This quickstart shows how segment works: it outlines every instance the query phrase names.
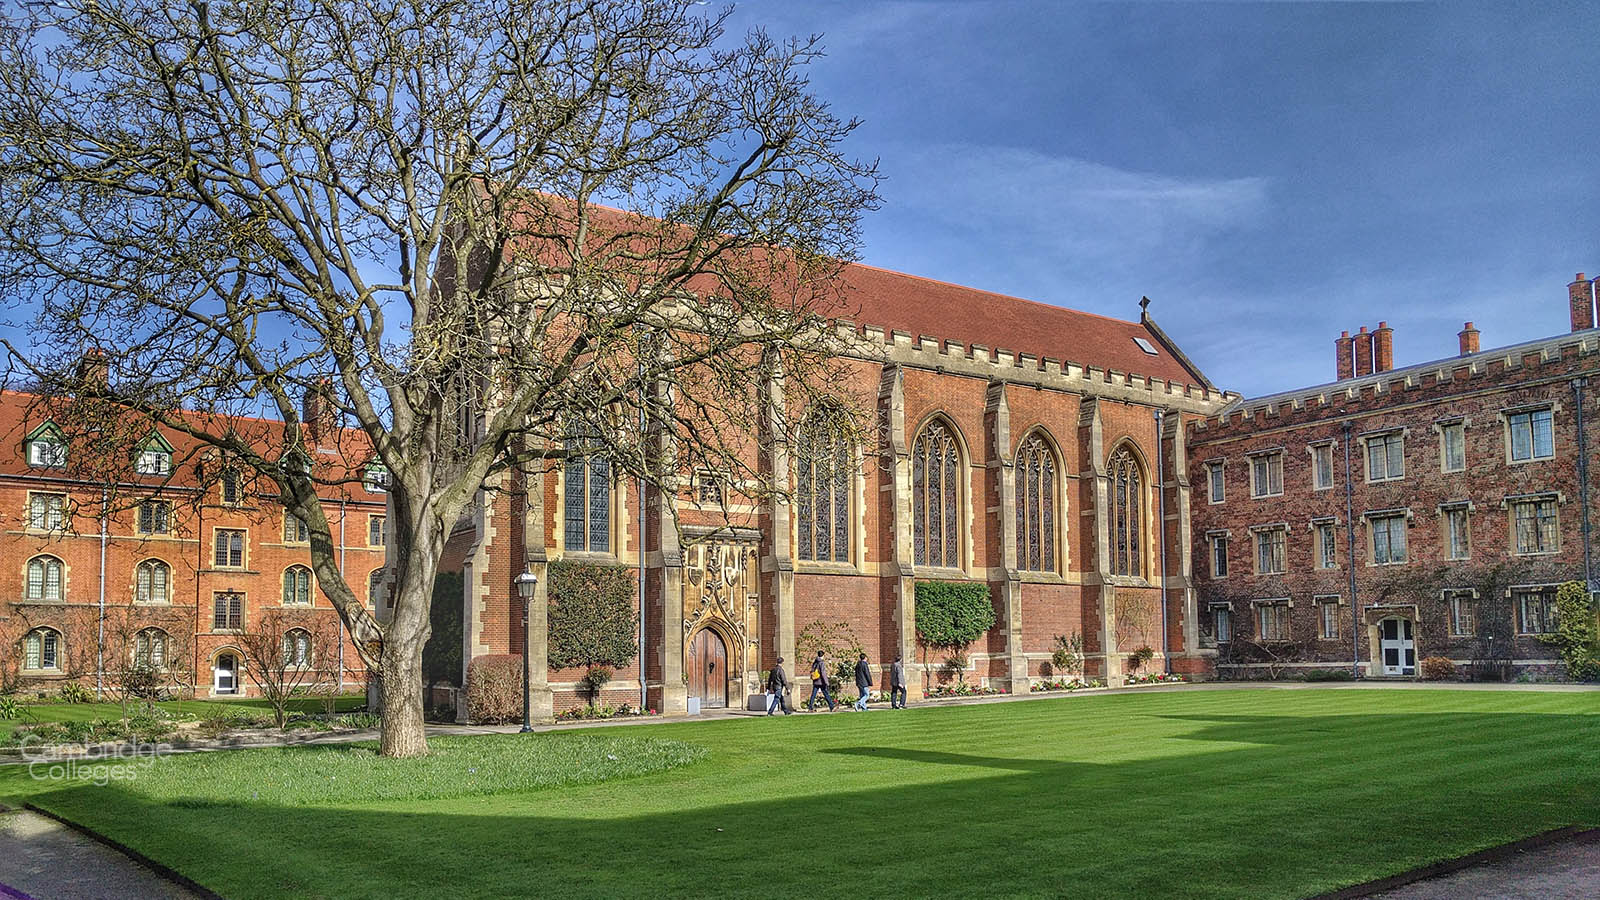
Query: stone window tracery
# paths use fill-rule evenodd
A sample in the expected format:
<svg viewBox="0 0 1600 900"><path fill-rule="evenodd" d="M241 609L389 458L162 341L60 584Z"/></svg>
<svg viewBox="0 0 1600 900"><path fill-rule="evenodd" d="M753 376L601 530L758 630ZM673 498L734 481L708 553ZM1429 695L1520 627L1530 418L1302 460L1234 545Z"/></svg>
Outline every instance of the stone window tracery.
<svg viewBox="0 0 1600 900"><path fill-rule="evenodd" d="M1046 441L1037 433L1023 440L1017 452L1014 470L1015 484L1017 567L1026 571L1056 572L1057 480L1055 457Z"/></svg>
<svg viewBox="0 0 1600 900"><path fill-rule="evenodd" d="M946 422L936 420L928 425L917 438L912 450L914 560L917 565L952 568L960 568L959 543L960 474L963 468L958 442Z"/></svg>

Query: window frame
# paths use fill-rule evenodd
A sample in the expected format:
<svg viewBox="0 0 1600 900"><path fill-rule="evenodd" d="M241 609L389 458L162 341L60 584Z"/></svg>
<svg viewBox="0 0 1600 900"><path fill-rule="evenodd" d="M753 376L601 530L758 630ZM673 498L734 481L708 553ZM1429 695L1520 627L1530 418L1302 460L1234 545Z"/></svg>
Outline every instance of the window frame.
<svg viewBox="0 0 1600 900"><path fill-rule="evenodd" d="M1342 597L1338 595L1323 595L1312 598L1318 610L1318 639L1328 641L1341 639L1342 629L1341 625L1342 617L1338 612L1342 606Z"/></svg>
<svg viewBox="0 0 1600 900"><path fill-rule="evenodd" d="M243 503L245 494L241 470L234 466L227 466L222 469L218 479L219 501L223 506L237 506Z"/></svg>
<svg viewBox="0 0 1600 900"><path fill-rule="evenodd" d="M1227 579L1229 572L1229 561L1228 557L1230 532L1224 530L1207 532L1206 537L1208 543L1210 574L1213 580ZM1221 560L1220 573L1218 564Z"/></svg>
<svg viewBox="0 0 1600 900"><path fill-rule="evenodd" d="M1253 602L1256 623L1257 639L1262 643L1284 643L1292 640L1292 625L1290 619L1291 603L1285 598L1275 598L1271 600ZM1268 634L1270 621L1273 634Z"/></svg>
<svg viewBox="0 0 1600 900"><path fill-rule="evenodd" d="M1560 496L1554 492L1508 497L1506 501L1509 514L1510 552L1513 556L1523 557L1556 555L1561 552L1562 539L1560 521ZM1534 508L1534 533L1539 539L1539 549L1524 549L1521 510L1530 507ZM1544 521L1545 517L1538 510L1547 504L1549 508L1548 525L1549 547L1544 544L1546 526Z"/></svg>
<svg viewBox="0 0 1600 900"><path fill-rule="evenodd" d="M1287 567L1288 544L1287 540L1288 526L1283 523L1251 527L1253 556L1256 575L1281 575L1286 573ZM1266 559L1274 548L1276 552L1274 560ZM1277 568L1271 569L1266 566L1272 562L1276 562Z"/></svg>
<svg viewBox="0 0 1600 900"><path fill-rule="evenodd" d="M1280 448L1254 452L1248 455L1250 462L1250 495L1252 499L1263 499L1282 496L1284 492L1284 451Z"/></svg>
<svg viewBox="0 0 1600 900"><path fill-rule="evenodd" d="M1211 609L1213 620L1213 639L1217 644L1231 642L1234 638L1231 617L1231 608L1224 606L1215 606Z"/></svg>
<svg viewBox="0 0 1600 900"><path fill-rule="evenodd" d="M844 426L844 411L825 405L810 412L800 426L791 465L794 489L792 543L796 561L826 565L850 565L855 558L856 528L856 480L860 467L857 447Z"/></svg>
<svg viewBox="0 0 1600 900"><path fill-rule="evenodd" d="M47 421L36 428L24 438L24 458L28 467L39 469L63 469L67 467L68 459L68 448L60 430L53 422ZM41 449L48 447L55 449L49 453L36 452L36 446Z"/></svg>
<svg viewBox="0 0 1600 900"><path fill-rule="evenodd" d="M387 514L373 513L368 515L367 544L368 548L386 548L388 535L387 528ZM375 531L378 538L376 543L373 539Z"/></svg>
<svg viewBox="0 0 1600 900"><path fill-rule="evenodd" d="M1556 603L1556 590L1555 586L1539 585L1514 586L1511 591L1516 619L1517 634L1524 636L1537 636L1553 634L1559 630L1558 609ZM1537 598L1541 630L1530 630L1528 618L1529 600Z"/></svg>
<svg viewBox="0 0 1600 900"><path fill-rule="evenodd" d="M244 592L231 590L213 590L213 632L238 632L243 631L246 596ZM228 603L226 607L218 608L221 603Z"/></svg>
<svg viewBox="0 0 1600 900"><path fill-rule="evenodd" d="M279 604L286 607L307 608L315 605L315 577L310 568L300 563L285 568L280 579L281 594Z"/></svg>
<svg viewBox="0 0 1600 900"><path fill-rule="evenodd" d="M1337 519L1329 518L1312 519L1311 526L1313 538L1313 546L1314 568L1325 571L1339 568L1338 555Z"/></svg>
<svg viewBox="0 0 1600 900"><path fill-rule="evenodd" d="M1366 480L1368 484L1401 481L1405 479L1405 428L1394 428L1362 435L1363 451L1366 467ZM1373 450L1378 447L1383 447L1384 463L1382 473L1375 473ZM1396 473L1396 460L1398 460L1398 473Z"/></svg>
<svg viewBox="0 0 1600 900"><path fill-rule="evenodd" d="M1335 485L1337 480L1333 454L1334 442L1329 440L1315 442L1307 447L1308 452L1311 458L1312 491L1318 491L1331 490ZM1322 464L1324 456L1326 460L1326 484L1322 478Z"/></svg>
<svg viewBox="0 0 1600 900"><path fill-rule="evenodd" d="M28 630L23 636L20 671L30 673L59 673L64 670L61 664L64 654L64 635L57 629L50 626L38 626ZM32 660L37 660L36 664L29 665ZM37 644L37 650L31 645ZM46 651L48 645L48 657Z"/></svg>
<svg viewBox="0 0 1600 900"><path fill-rule="evenodd" d="M965 571L970 471L965 441L954 424L942 416L934 416L924 424L911 444L912 467L911 496L913 510L912 533L913 566L922 568L955 571ZM930 480L935 453L937 457L937 481ZM937 553L932 551L937 542Z"/></svg>
<svg viewBox="0 0 1600 900"><path fill-rule="evenodd" d="M172 517L172 502L153 498L140 501L139 505L135 512L135 530L137 534L151 536L172 534L171 521ZM151 520L147 528L146 513L149 509ZM157 513L159 509L159 521L155 521Z"/></svg>
<svg viewBox="0 0 1600 900"><path fill-rule="evenodd" d="M1226 503L1226 466L1224 460L1211 460L1206 463L1207 473L1208 504L1215 505Z"/></svg>
<svg viewBox="0 0 1600 900"><path fill-rule="evenodd" d="M151 626L139 630L135 635L134 645L132 649L132 661L135 666L146 666L157 672L166 671L170 657L170 636L165 630L155 626ZM159 661L153 659L155 648L160 645Z"/></svg>
<svg viewBox="0 0 1600 900"><path fill-rule="evenodd" d="M1410 562L1408 530L1410 526L1411 515L1405 510L1369 512L1364 516L1366 520L1368 536L1369 565L1385 566L1406 564ZM1379 523L1383 523L1382 528L1386 538L1387 558L1379 560L1378 543ZM1398 522L1402 555L1398 559L1394 557L1394 522Z"/></svg>
<svg viewBox="0 0 1600 900"><path fill-rule="evenodd" d="M619 479L611 459L600 452L585 452L585 435L568 437L564 444L565 455L560 466L560 507L562 531L559 541L563 554L587 554L610 556L615 554ZM578 505L582 518L572 516L575 489L581 493ZM596 510L604 511L605 521L597 524ZM582 483L574 482L576 474ZM574 536L579 538L575 547Z"/></svg>
<svg viewBox="0 0 1600 900"><path fill-rule="evenodd" d="M1061 459L1053 443L1041 429L1035 428L1025 434L1014 455L1013 473L1014 501L1017 513L1015 525L1016 535L1017 565L1018 571L1034 574L1058 574L1063 570L1061 543L1064 499L1061 487ZM1024 489L1034 487L1033 474L1036 470L1039 476L1037 503L1025 502L1025 497L1032 498ZM1039 461L1038 469L1024 469L1024 455ZM1036 549L1038 565L1033 565ZM1032 539L1037 534L1037 548Z"/></svg>
<svg viewBox="0 0 1600 900"><path fill-rule="evenodd" d="M1442 539L1445 561L1464 561L1472 559L1471 538L1471 504L1467 502L1454 502L1441 505L1440 511ZM1462 552L1457 554L1455 520L1460 517L1460 541Z"/></svg>
<svg viewBox="0 0 1600 900"><path fill-rule="evenodd" d="M134 602L139 604L160 605L167 605L171 603L172 581L172 566L163 559L151 558L142 560L135 566L134 593ZM154 595L156 571L162 571L162 596L158 599ZM140 597L143 590L147 595ZM146 572L150 573L147 580Z"/></svg>
<svg viewBox="0 0 1600 900"><path fill-rule="evenodd" d="M1554 422L1554 405L1535 406L1502 411L1506 444L1506 458L1508 464L1515 465L1550 460L1556 458ZM1518 419L1527 419L1527 455L1520 457L1516 453ZM1543 454L1538 453L1538 433L1535 425L1541 415L1547 428L1548 452Z"/></svg>
<svg viewBox="0 0 1600 900"><path fill-rule="evenodd" d="M1466 423L1464 419L1452 419L1438 423L1440 439L1440 471L1447 474L1467 471L1465 429ZM1460 463L1452 468L1450 457L1452 433L1459 443Z"/></svg>
<svg viewBox="0 0 1600 900"><path fill-rule="evenodd" d="M285 631L283 637L283 647L282 666L287 669L305 670L314 668L314 644L311 634L306 628L292 627Z"/></svg>
<svg viewBox="0 0 1600 900"><path fill-rule="evenodd" d="M67 493L51 491L27 491L26 528L30 531L54 533L66 530L70 525L73 515L71 500ZM37 501L57 501L54 505L35 509Z"/></svg>
<svg viewBox="0 0 1600 900"><path fill-rule="evenodd" d="M215 527L213 531L213 540L212 569L240 570L247 569L249 561L249 552L248 529ZM239 542L238 563L232 562L234 556L231 537L237 535ZM230 540L226 550L226 561L219 562L218 558L224 553L224 548L219 545L225 539Z"/></svg>
<svg viewBox="0 0 1600 900"><path fill-rule="evenodd" d="M35 555L27 559L24 569L24 586L23 601L29 603L64 603L67 597L66 580L66 566L64 561L55 555L46 553ZM38 584L38 595L34 593L35 586L34 571L37 565L39 573ZM53 597L51 576L54 572Z"/></svg>
<svg viewBox="0 0 1600 900"><path fill-rule="evenodd" d="M1477 590L1465 588L1445 588L1441 592L1446 608L1446 626L1450 637L1457 638L1472 637L1476 635L1476 614Z"/></svg>

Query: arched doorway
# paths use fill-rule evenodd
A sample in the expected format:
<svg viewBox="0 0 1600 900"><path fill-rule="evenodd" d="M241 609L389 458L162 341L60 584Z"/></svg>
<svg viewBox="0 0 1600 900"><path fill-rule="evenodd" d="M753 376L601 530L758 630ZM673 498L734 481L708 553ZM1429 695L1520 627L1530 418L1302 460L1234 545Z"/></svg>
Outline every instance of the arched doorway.
<svg viewBox="0 0 1600 900"><path fill-rule="evenodd" d="M689 696L699 698L701 708L727 708L728 684L729 674L726 643L712 628L702 628L692 638L689 645L687 673Z"/></svg>
<svg viewBox="0 0 1600 900"><path fill-rule="evenodd" d="M1379 624L1379 631L1382 674L1389 676L1411 676L1416 674L1416 655L1414 641L1413 623L1410 619L1394 618L1385 618Z"/></svg>
<svg viewBox="0 0 1600 900"><path fill-rule="evenodd" d="M232 652L225 652L218 655L215 659L213 667L214 676L213 693L219 695L229 695L238 693L238 667L237 658Z"/></svg>

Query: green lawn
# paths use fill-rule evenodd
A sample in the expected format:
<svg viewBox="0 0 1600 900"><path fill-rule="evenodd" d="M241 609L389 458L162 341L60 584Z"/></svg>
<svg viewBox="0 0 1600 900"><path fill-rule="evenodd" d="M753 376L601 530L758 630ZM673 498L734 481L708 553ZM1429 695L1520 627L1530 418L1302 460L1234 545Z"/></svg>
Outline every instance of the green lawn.
<svg viewBox="0 0 1600 900"><path fill-rule="evenodd" d="M1600 822L1600 693L1241 689L1090 696L1028 702L590 730L595 737L664 738L705 748L701 759L640 777L426 800L349 801L343 793L242 796L251 774L229 780L208 769L229 760L265 779L322 768L305 749L175 757L162 761L161 784L61 787L30 780L22 769L0 769L0 798L26 799L103 831L229 897L562 896L1088 896L1297 897L1373 878L1567 824ZM503 759L558 754L570 734L483 737ZM443 747L437 767L469 777L460 745Z"/></svg>
<svg viewBox="0 0 1600 900"><path fill-rule="evenodd" d="M0 719L0 741L10 735L18 726L46 722L85 722L101 719L121 719L124 708L118 703L41 703L23 705L24 715L18 719ZM270 714L270 704L260 699L192 699L159 702L157 706L180 719L197 719L227 715L232 712L248 712L254 714ZM322 700L314 698L295 698L288 703L291 712L321 713L323 709ZM365 695L353 694L339 697L336 702L338 711L342 712L364 707ZM138 703L130 703L129 710L136 713L140 707Z"/></svg>

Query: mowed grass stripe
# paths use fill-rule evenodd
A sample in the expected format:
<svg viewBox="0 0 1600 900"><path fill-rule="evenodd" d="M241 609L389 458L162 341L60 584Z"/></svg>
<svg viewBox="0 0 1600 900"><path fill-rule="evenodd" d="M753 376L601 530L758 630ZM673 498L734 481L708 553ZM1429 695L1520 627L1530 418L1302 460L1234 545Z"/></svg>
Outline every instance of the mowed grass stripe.
<svg viewBox="0 0 1600 900"><path fill-rule="evenodd" d="M1459 691L1241 689L1074 697L1033 702L634 727L627 734L698 744L707 754L692 765L624 781L445 799L292 807L268 804L196 809L164 804L119 787L56 790L0 774L0 794L27 794L43 805L101 829L231 897L379 897L444 890L451 896L673 896L780 897L842 893L874 895L1295 897L1365 880L1566 824L1600 822L1592 748L1600 745L1599 695ZM539 742L513 735L482 740Z"/></svg>

